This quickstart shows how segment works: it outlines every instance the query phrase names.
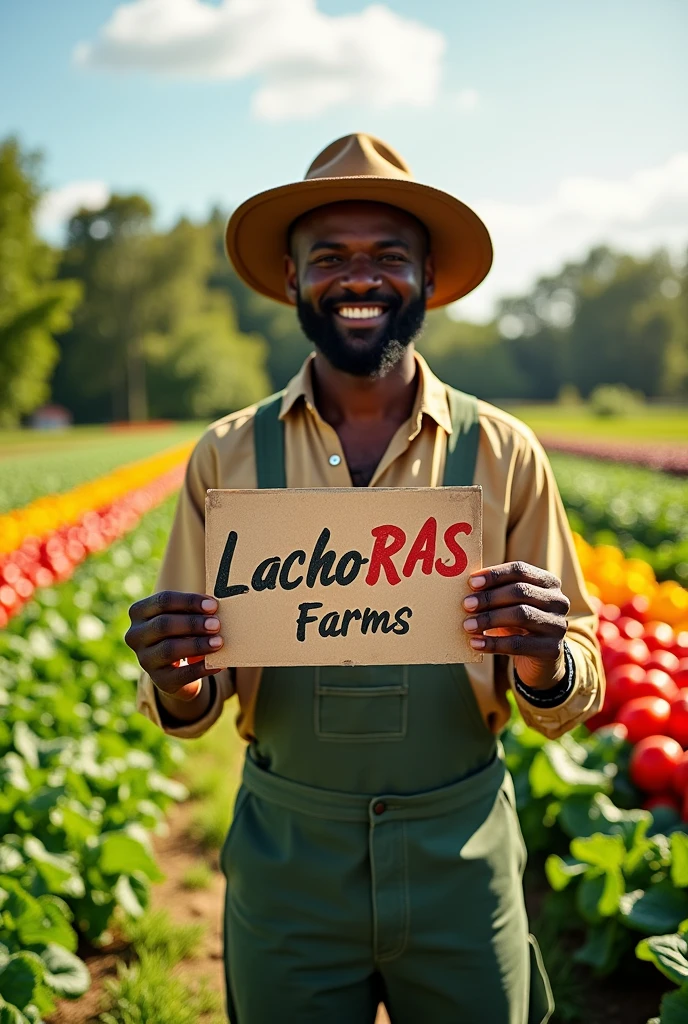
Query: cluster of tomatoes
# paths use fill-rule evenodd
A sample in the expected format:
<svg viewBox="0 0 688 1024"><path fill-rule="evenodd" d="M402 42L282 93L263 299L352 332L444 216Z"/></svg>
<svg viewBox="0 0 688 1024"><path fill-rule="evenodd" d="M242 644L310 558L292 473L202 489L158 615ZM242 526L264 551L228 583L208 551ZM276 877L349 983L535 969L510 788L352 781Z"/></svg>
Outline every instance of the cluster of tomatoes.
<svg viewBox="0 0 688 1024"><path fill-rule="evenodd" d="M162 500L180 485L185 467L179 467L162 475L145 486L132 491L123 498L99 509L86 512L76 523L50 531L44 538L29 537L15 550L0 558L0 628L4 627L31 597L35 589L64 581L71 576L75 568L88 554L102 550L135 526L143 514Z"/></svg>
<svg viewBox="0 0 688 1024"><path fill-rule="evenodd" d="M650 809L660 804L672 806L688 821L688 631L677 632L666 622L648 621L649 600L645 595L637 595L621 607L598 602L599 625L598 632L607 682L606 696L602 710L585 724L592 730L614 723L622 728L629 743L633 745L629 766L630 779L640 790L650 795L644 806Z"/></svg>

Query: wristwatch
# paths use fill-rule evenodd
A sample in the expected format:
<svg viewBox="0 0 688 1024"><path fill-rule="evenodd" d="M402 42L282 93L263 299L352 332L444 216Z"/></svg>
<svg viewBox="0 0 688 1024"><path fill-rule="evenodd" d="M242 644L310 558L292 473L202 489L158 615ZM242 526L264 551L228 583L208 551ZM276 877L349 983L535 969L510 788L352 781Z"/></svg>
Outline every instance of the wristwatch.
<svg viewBox="0 0 688 1024"><path fill-rule="evenodd" d="M575 661L565 640L563 646L566 664L566 673L563 678L549 688L543 689L532 688L523 683L513 666L514 684L517 693L535 707L548 708L555 707L565 702L573 690L575 683Z"/></svg>

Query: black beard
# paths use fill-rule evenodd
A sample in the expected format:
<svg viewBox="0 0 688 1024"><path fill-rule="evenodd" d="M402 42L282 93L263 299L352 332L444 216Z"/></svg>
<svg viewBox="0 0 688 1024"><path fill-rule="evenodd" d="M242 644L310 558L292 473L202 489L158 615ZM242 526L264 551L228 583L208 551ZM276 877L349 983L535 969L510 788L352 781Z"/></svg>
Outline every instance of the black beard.
<svg viewBox="0 0 688 1024"><path fill-rule="evenodd" d="M302 330L306 336L335 368L354 376L375 378L384 376L399 363L408 345L420 335L426 312L426 298L424 289L419 297L410 301L405 310L401 311L398 299L384 301L388 308L388 322L373 345L363 348L350 346L335 322L335 305L340 305L343 299L327 300L322 304L322 313L316 312L311 304L304 301L299 293L297 297L297 314ZM381 301L381 297L377 295L365 301ZM363 300L357 296L350 299L354 304Z"/></svg>

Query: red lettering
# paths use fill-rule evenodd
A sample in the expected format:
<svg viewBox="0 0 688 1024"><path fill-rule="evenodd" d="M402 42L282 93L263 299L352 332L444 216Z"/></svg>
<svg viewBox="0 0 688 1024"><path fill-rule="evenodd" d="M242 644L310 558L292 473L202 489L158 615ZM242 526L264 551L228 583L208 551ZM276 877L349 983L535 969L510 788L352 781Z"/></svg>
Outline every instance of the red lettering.
<svg viewBox="0 0 688 1024"><path fill-rule="evenodd" d="M391 525L383 525L372 529L371 533L375 539L370 559L370 565L365 581L369 585L375 585L378 581L382 570L384 570L388 582L393 585L400 583L401 579L392 561L392 556L400 551L406 542L406 533L398 527Z"/></svg>
<svg viewBox="0 0 688 1024"><path fill-rule="evenodd" d="M411 547L403 567L402 572L405 577L411 577L416 565L420 562L423 574L428 575L432 573L436 547L437 523L435 518L431 517L424 523Z"/></svg>
<svg viewBox="0 0 688 1024"><path fill-rule="evenodd" d="M468 559L465 552L455 539L458 534L472 534L472 525L462 522L449 526L444 534L444 541L449 551L454 557L454 563L444 564L439 557L435 563L435 567L438 573L445 577L452 577L461 575L466 568Z"/></svg>

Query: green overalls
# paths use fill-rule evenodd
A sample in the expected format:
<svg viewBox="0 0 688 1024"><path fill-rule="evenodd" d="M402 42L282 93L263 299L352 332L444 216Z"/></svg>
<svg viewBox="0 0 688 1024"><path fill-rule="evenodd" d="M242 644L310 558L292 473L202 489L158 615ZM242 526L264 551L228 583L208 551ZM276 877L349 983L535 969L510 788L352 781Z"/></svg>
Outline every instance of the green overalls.
<svg viewBox="0 0 688 1024"><path fill-rule="evenodd" d="M225 957L229 1018L235 1024L371 1024L379 1001L385 1002L392 1024L546 1024L553 1010L551 992L535 941L529 936L521 882L526 853L515 809L512 783L500 754L500 744L482 720L464 665L265 668L255 710L255 741L249 746L232 824L221 855L226 880ZM453 428L447 449L444 485L473 484L478 438L477 400L448 389ZM279 394L260 406L255 423L258 487L286 487Z"/></svg>

